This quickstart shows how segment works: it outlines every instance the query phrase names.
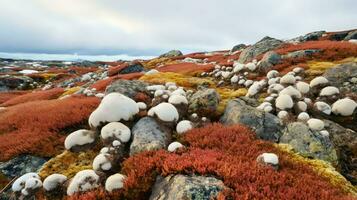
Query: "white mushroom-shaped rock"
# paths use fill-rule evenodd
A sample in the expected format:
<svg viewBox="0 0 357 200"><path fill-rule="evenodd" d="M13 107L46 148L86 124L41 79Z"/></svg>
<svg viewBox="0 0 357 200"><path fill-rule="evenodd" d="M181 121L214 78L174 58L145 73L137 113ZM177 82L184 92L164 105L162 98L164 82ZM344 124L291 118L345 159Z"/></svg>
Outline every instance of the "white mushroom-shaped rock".
<svg viewBox="0 0 357 200"><path fill-rule="evenodd" d="M35 191L42 187L42 183L40 179L36 178L30 178L26 180L24 188L21 191L21 192L24 196L33 195L33 193L30 193Z"/></svg>
<svg viewBox="0 0 357 200"><path fill-rule="evenodd" d="M117 139L124 143L129 141L131 137L131 131L127 126L122 123L118 122L111 122L104 126L101 130L101 136L103 140L106 140L111 139L112 141Z"/></svg>
<svg viewBox="0 0 357 200"><path fill-rule="evenodd" d="M310 119L310 118L309 114L305 112L301 112L298 116L297 119L302 121L306 121Z"/></svg>
<svg viewBox="0 0 357 200"><path fill-rule="evenodd" d="M347 116L351 116L356 108L357 107L357 103L353 100L348 98L344 98L337 101L332 105L332 112L336 115Z"/></svg>
<svg viewBox="0 0 357 200"><path fill-rule="evenodd" d="M267 73L266 77L269 79L275 78L279 76L279 72L276 70L271 70Z"/></svg>
<svg viewBox="0 0 357 200"><path fill-rule="evenodd" d="M292 108L294 104L292 99L290 95L284 94L282 94L278 96L275 103L275 106L280 109L283 110Z"/></svg>
<svg viewBox="0 0 357 200"><path fill-rule="evenodd" d="M317 77L310 81L310 87L315 87L319 85L327 84L328 82L328 80L324 77L321 76Z"/></svg>
<svg viewBox="0 0 357 200"><path fill-rule="evenodd" d="M50 176L46 177L46 178L43 183L43 187L45 191L49 192L56 189L60 187L67 181L67 177L65 175L59 174L51 174Z"/></svg>
<svg viewBox="0 0 357 200"><path fill-rule="evenodd" d="M289 115L287 111L283 110L281 111L277 114L277 115L279 119L286 119L288 116Z"/></svg>
<svg viewBox="0 0 357 200"><path fill-rule="evenodd" d="M307 104L303 101L298 101L300 102L296 102L298 103L296 104L298 109L299 109L299 111L305 112L307 109Z"/></svg>
<svg viewBox="0 0 357 200"><path fill-rule="evenodd" d="M294 76L289 74L284 75L282 78L281 76L280 83L281 84L295 84L296 80Z"/></svg>
<svg viewBox="0 0 357 200"><path fill-rule="evenodd" d="M165 122L175 122L179 119L179 115L177 109L172 104L164 102L165 103L160 103L160 104L156 106L151 108L148 112L148 115L154 117L152 116L156 116L161 120Z"/></svg>
<svg viewBox="0 0 357 200"><path fill-rule="evenodd" d="M99 177L95 172L94 170L84 170L80 171L74 176L69 185L67 189L67 195L71 196L77 192L83 192L96 188L100 186L99 182L100 178Z"/></svg>
<svg viewBox="0 0 357 200"><path fill-rule="evenodd" d="M324 102L318 101L319 102L315 102L314 106L317 110L322 112L328 115L330 115L332 110L329 104L328 104Z"/></svg>
<svg viewBox="0 0 357 200"><path fill-rule="evenodd" d="M111 161L109 159L110 154L104 154L100 153L95 157L93 161L93 165L92 165L94 170L99 171L106 171L111 169L112 167Z"/></svg>
<svg viewBox="0 0 357 200"><path fill-rule="evenodd" d="M78 151L76 150L77 146L78 148L92 144L95 140L95 134L94 132L89 130L82 129L74 132L73 132L67 136L65 140L64 145L67 150L71 150Z"/></svg>
<svg viewBox="0 0 357 200"><path fill-rule="evenodd" d="M300 81L296 83L296 87L298 91L299 91L303 94L305 94L309 92L310 90L310 85L308 83L301 81Z"/></svg>
<svg viewBox="0 0 357 200"><path fill-rule="evenodd" d="M257 67L255 63L251 62L249 64L248 62L245 66L245 68L249 69L250 71L254 71Z"/></svg>
<svg viewBox="0 0 357 200"><path fill-rule="evenodd" d="M330 96L339 94L339 89L333 86L328 86L324 88L320 91L319 97L320 96Z"/></svg>
<svg viewBox="0 0 357 200"><path fill-rule="evenodd" d="M114 122L122 120L128 121L129 120L135 115L139 112L139 108L136 102L128 97L125 96L119 93L110 93L104 97L97 109L91 114L89 118L89 122L90 126L95 127L99 126L101 122Z"/></svg>
<svg viewBox="0 0 357 200"><path fill-rule="evenodd" d="M140 110L146 110L147 109L147 105L143 102L137 102L137 104Z"/></svg>
<svg viewBox="0 0 357 200"><path fill-rule="evenodd" d="M183 120L179 122L176 127L176 131L178 134L182 134L192 129L193 127L193 123L191 121L187 120Z"/></svg>
<svg viewBox="0 0 357 200"><path fill-rule="evenodd" d="M168 102L174 105L185 104L187 105L188 103L188 101L186 97L181 95L175 94L176 95L171 95L168 100Z"/></svg>
<svg viewBox="0 0 357 200"><path fill-rule="evenodd" d="M262 154L257 157L257 161L259 164L271 166L275 168L276 170L278 167L279 163L279 159L277 155L273 153L264 153Z"/></svg>
<svg viewBox="0 0 357 200"><path fill-rule="evenodd" d="M307 123L310 129L313 130L319 131L323 129L324 127L324 122L322 120L314 118L312 118L308 120Z"/></svg>
<svg viewBox="0 0 357 200"><path fill-rule="evenodd" d="M16 179L14 183L12 185L12 191L15 192L19 192L23 189L24 189L26 181L31 178L40 179L39 175L36 173L29 172L31 173L27 173L23 175Z"/></svg>
<svg viewBox="0 0 357 200"><path fill-rule="evenodd" d="M291 96L293 98L301 98L301 94L297 89L292 86L289 86L285 88L281 91L280 91L279 95L282 95L283 94Z"/></svg>
<svg viewBox="0 0 357 200"><path fill-rule="evenodd" d="M233 72L236 73L244 69L244 64L237 62L235 62L234 65Z"/></svg>
<svg viewBox="0 0 357 200"><path fill-rule="evenodd" d="M168 149L169 152L173 152L177 150L178 148L182 148L183 146L181 143L177 142L171 142L173 143L169 144Z"/></svg>
<svg viewBox="0 0 357 200"><path fill-rule="evenodd" d="M124 175L117 173L118 174L114 174L108 177L105 183L105 187L106 191L111 192L114 190L120 189L124 187L124 181L126 177Z"/></svg>

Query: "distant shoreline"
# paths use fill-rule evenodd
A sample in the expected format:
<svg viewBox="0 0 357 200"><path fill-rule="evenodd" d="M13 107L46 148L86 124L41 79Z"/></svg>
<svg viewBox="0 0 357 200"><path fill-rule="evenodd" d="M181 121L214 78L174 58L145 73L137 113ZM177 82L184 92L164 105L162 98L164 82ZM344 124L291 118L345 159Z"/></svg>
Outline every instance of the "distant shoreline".
<svg viewBox="0 0 357 200"><path fill-rule="evenodd" d="M38 61L80 61L84 60L89 61L113 61L122 60L149 59L156 57L154 56L132 56L124 54L116 55L88 55L66 54L55 54L33 53L12 53L0 52L0 58L7 59L27 60Z"/></svg>

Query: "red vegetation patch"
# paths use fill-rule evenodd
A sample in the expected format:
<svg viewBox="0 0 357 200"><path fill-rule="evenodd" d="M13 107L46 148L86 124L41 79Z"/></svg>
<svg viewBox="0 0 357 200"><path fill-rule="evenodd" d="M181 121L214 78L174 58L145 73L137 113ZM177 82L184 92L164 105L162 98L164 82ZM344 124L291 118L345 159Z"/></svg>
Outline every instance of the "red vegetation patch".
<svg viewBox="0 0 357 200"><path fill-rule="evenodd" d="M197 72L210 71L214 68L214 66L210 64L202 65L204 64L186 63L177 63L179 64L175 64L167 65L162 67L156 68L161 72L173 72L185 74L193 73Z"/></svg>
<svg viewBox="0 0 357 200"><path fill-rule="evenodd" d="M128 63L124 63L122 64L121 64L117 66L115 66L109 67L108 72L108 76L113 76L118 74L119 72L127 67L128 67Z"/></svg>
<svg viewBox="0 0 357 200"><path fill-rule="evenodd" d="M273 69L278 71L282 74L285 74L291 71L296 67L300 67L306 69L307 69L310 67L306 64L307 58L289 58L287 59L283 59L282 62L281 62L273 67Z"/></svg>
<svg viewBox="0 0 357 200"><path fill-rule="evenodd" d="M311 168L304 164L291 161L288 154L280 151L274 147L272 143L256 139L254 133L249 129L240 125L225 127L220 124L214 124L201 128L192 130L186 133L183 138L186 148L175 153L170 153L164 150L140 153L125 160L122 167L122 173L127 175L124 188L120 193L113 194L107 194L102 190L96 190L85 194L72 196L68 199L108 199L112 198L119 199L146 199L149 197L151 188L155 181L155 177L159 174L166 176L170 174L197 174L215 176L223 181L226 186L231 189L223 192L220 196L220 199L324 199L353 199L339 189L331 185L328 180L313 172ZM277 172L270 167L259 166L256 162L257 156L265 152L272 152L279 155L280 168ZM97 193L101 193L101 195L96 196Z"/></svg>
<svg viewBox="0 0 357 200"><path fill-rule="evenodd" d="M10 92L1 92L0 95L0 104L1 104L9 100L18 96L23 95L29 92L27 91L12 91Z"/></svg>
<svg viewBox="0 0 357 200"><path fill-rule="evenodd" d="M113 83L111 82L117 79L117 77L108 77L110 78L100 80L91 85L90 88L94 88L98 91L105 91L106 87L110 84Z"/></svg>
<svg viewBox="0 0 357 200"><path fill-rule="evenodd" d="M357 56L357 45L350 42L342 41L332 41L327 40L323 41L310 41L302 43L296 45L292 44L286 44L284 45L280 48L276 50L276 52L282 55L291 52L301 50L313 49L317 49L322 50L321 52L313 54L312 57L316 59L322 59L331 61L336 60L338 60L352 56Z"/></svg>
<svg viewBox="0 0 357 200"><path fill-rule="evenodd" d="M62 88L56 88L52 89L43 91L36 91L22 95L18 96L7 101L1 104L1 106L10 106L18 104L32 101L43 100L47 100L54 99L58 98L62 93L63 95L64 89Z"/></svg>
<svg viewBox="0 0 357 200"><path fill-rule="evenodd" d="M10 159L14 156L24 153L28 153L43 156L52 156L59 152L59 150L63 149L63 142L66 133L68 134L65 129L72 129L81 124L86 124L88 118L91 112L96 108L99 103L99 99L94 97L71 97L61 100L45 100L29 102L9 107L7 109L0 113L0 161L4 161ZM63 130L65 134L60 134Z"/></svg>
<svg viewBox="0 0 357 200"><path fill-rule="evenodd" d="M141 72L134 72L136 73L124 74L120 74L116 77L118 77L118 79L122 79L129 80L138 79L142 76L145 75Z"/></svg>

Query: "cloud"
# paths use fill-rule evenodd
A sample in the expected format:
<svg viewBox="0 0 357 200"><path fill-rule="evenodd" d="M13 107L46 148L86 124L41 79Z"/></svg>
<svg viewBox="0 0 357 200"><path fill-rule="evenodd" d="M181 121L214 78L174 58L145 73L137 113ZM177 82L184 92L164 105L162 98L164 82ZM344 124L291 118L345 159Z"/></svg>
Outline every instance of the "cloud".
<svg viewBox="0 0 357 200"><path fill-rule="evenodd" d="M149 1L127 0L50 0L1 0L0 5L0 52L64 53L98 54L156 55L171 49L180 49L185 52L224 49L228 49L238 43L253 43L266 35L282 39L291 38L309 32L317 30L327 30L331 31L349 29L357 28L357 12L355 12L357 1L353 0L335 0L327 2L323 0L268 0L264 1L256 0L221 0L184 0L178 1L156 0Z"/></svg>

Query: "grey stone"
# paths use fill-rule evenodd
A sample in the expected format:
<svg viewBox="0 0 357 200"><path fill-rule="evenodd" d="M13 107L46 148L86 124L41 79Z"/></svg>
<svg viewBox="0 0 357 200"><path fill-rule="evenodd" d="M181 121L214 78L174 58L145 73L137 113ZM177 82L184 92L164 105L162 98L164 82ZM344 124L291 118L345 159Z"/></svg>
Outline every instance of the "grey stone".
<svg viewBox="0 0 357 200"><path fill-rule="evenodd" d="M219 193L220 192L225 189L225 187L222 181L217 179L213 177L197 176L191 176L183 175L177 174L179 175L170 175L164 178L160 176L158 177L154 186L153 187L152 193L149 199L152 200L172 200L176 199L189 200L203 200L216 199Z"/></svg>
<svg viewBox="0 0 357 200"><path fill-rule="evenodd" d="M138 62L131 62L133 63L129 63L129 65L120 71L119 74L127 74L131 73L140 72L144 71L144 68L142 64Z"/></svg>
<svg viewBox="0 0 357 200"><path fill-rule="evenodd" d="M110 84L106 89L105 93L108 94L114 92L118 92L131 98L134 98L137 93L141 92L146 93L146 88L149 84L146 83L141 81L135 80L125 80L119 79L121 80L117 80Z"/></svg>
<svg viewBox="0 0 357 200"><path fill-rule="evenodd" d="M239 45L235 45L230 51L231 53L242 50L247 47L246 46L245 44L237 44Z"/></svg>
<svg viewBox="0 0 357 200"><path fill-rule="evenodd" d="M347 129L332 121L327 120L323 120L325 125L325 129L329 132L331 140L336 149L338 157L338 161L339 163L338 168L342 175L344 175L352 184L357 185L357 133L351 129Z"/></svg>
<svg viewBox="0 0 357 200"><path fill-rule="evenodd" d="M315 53L321 52L319 51L321 50L313 49L309 49L305 50L301 50L287 53L288 54L282 55L283 60L284 59L291 58L298 58L309 57L313 55Z"/></svg>
<svg viewBox="0 0 357 200"><path fill-rule="evenodd" d="M183 55L181 51L177 50L172 50L159 56L161 59L161 57L165 57L167 58L181 56Z"/></svg>
<svg viewBox="0 0 357 200"><path fill-rule="evenodd" d="M356 30L349 32L349 34L343 39L347 41L353 39L357 39L357 30Z"/></svg>
<svg viewBox="0 0 357 200"><path fill-rule="evenodd" d="M333 86L338 87L342 87L344 82L347 82L351 80L352 78L357 77L357 63L351 62L352 63L347 63L339 65L338 65L327 70L325 72L323 75L324 77L328 79L330 84ZM357 85L356 83L352 83L349 87L352 92L357 92Z"/></svg>
<svg viewBox="0 0 357 200"><path fill-rule="evenodd" d="M295 151L306 157L311 158L319 159L327 161L335 165L338 163L336 151L332 143L329 138L321 134L317 131L313 131L309 129L309 128L306 124L299 122L294 122L287 125L283 132L284 132L280 139L280 143L285 143L291 145Z"/></svg>
<svg viewBox="0 0 357 200"><path fill-rule="evenodd" d="M241 63L244 63L249 61L253 59L257 56L264 53L277 48L284 43L280 40L268 37L264 37L264 38L255 44L244 49L240 55L239 60L237 60Z"/></svg>
<svg viewBox="0 0 357 200"><path fill-rule="evenodd" d="M145 118L142 118L133 126L132 130L133 140L130 147L130 155L133 155L140 152L153 150L164 149L166 148L169 143L171 139L171 131L167 128L161 125L154 119L150 117L143 117Z"/></svg>
<svg viewBox="0 0 357 200"><path fill-rule="evenodd" d="M273 51L267 51L269 52L265 53L259 65L260 70L268 71L269 70L275 65L279 63L281 59L281 56L275 52Z"/></svg>
<svg viewBox="0 0 357 200"><path fill-rule="evenodd" d="M215 89L210 89L204 88L202 87L192 95L189 99L189 112L192 113L196 113L201 116L208 116L216 113L220 100L220 96L216 91Z"/></svg>
<svg viewBox="0 0 357 200"><path fill-rule="evenodd" d="M22 89L26 89L31 86L30 85L32 82L33 84L33 79L27 76L20 76L2 75L4 76L0 76L0 88L4 88L7 90L19 88Z"/></svg>
<svg viewBox="0 0 357 200"><path fill-rule="evenodd" d="M281 121L275 115L261 111L248 105L244 100L240 99L236 99L229 101L226 107L224 114L220 120L222 123L227 125L240 124L246 125L255 131L257 136L261 139L273 141L277 142L282 134L283 125Z"/></svg>
<svg viewBox="0 0 357 200"><path fill-rule="evenodd" d="M20 176L26 173L31 172L37 172L47 160L43 158L30 155L22 155L9 160L10 161L0 163L0 169L1 173L2 173L10 179L14 178L15 177Z"/></svg>

